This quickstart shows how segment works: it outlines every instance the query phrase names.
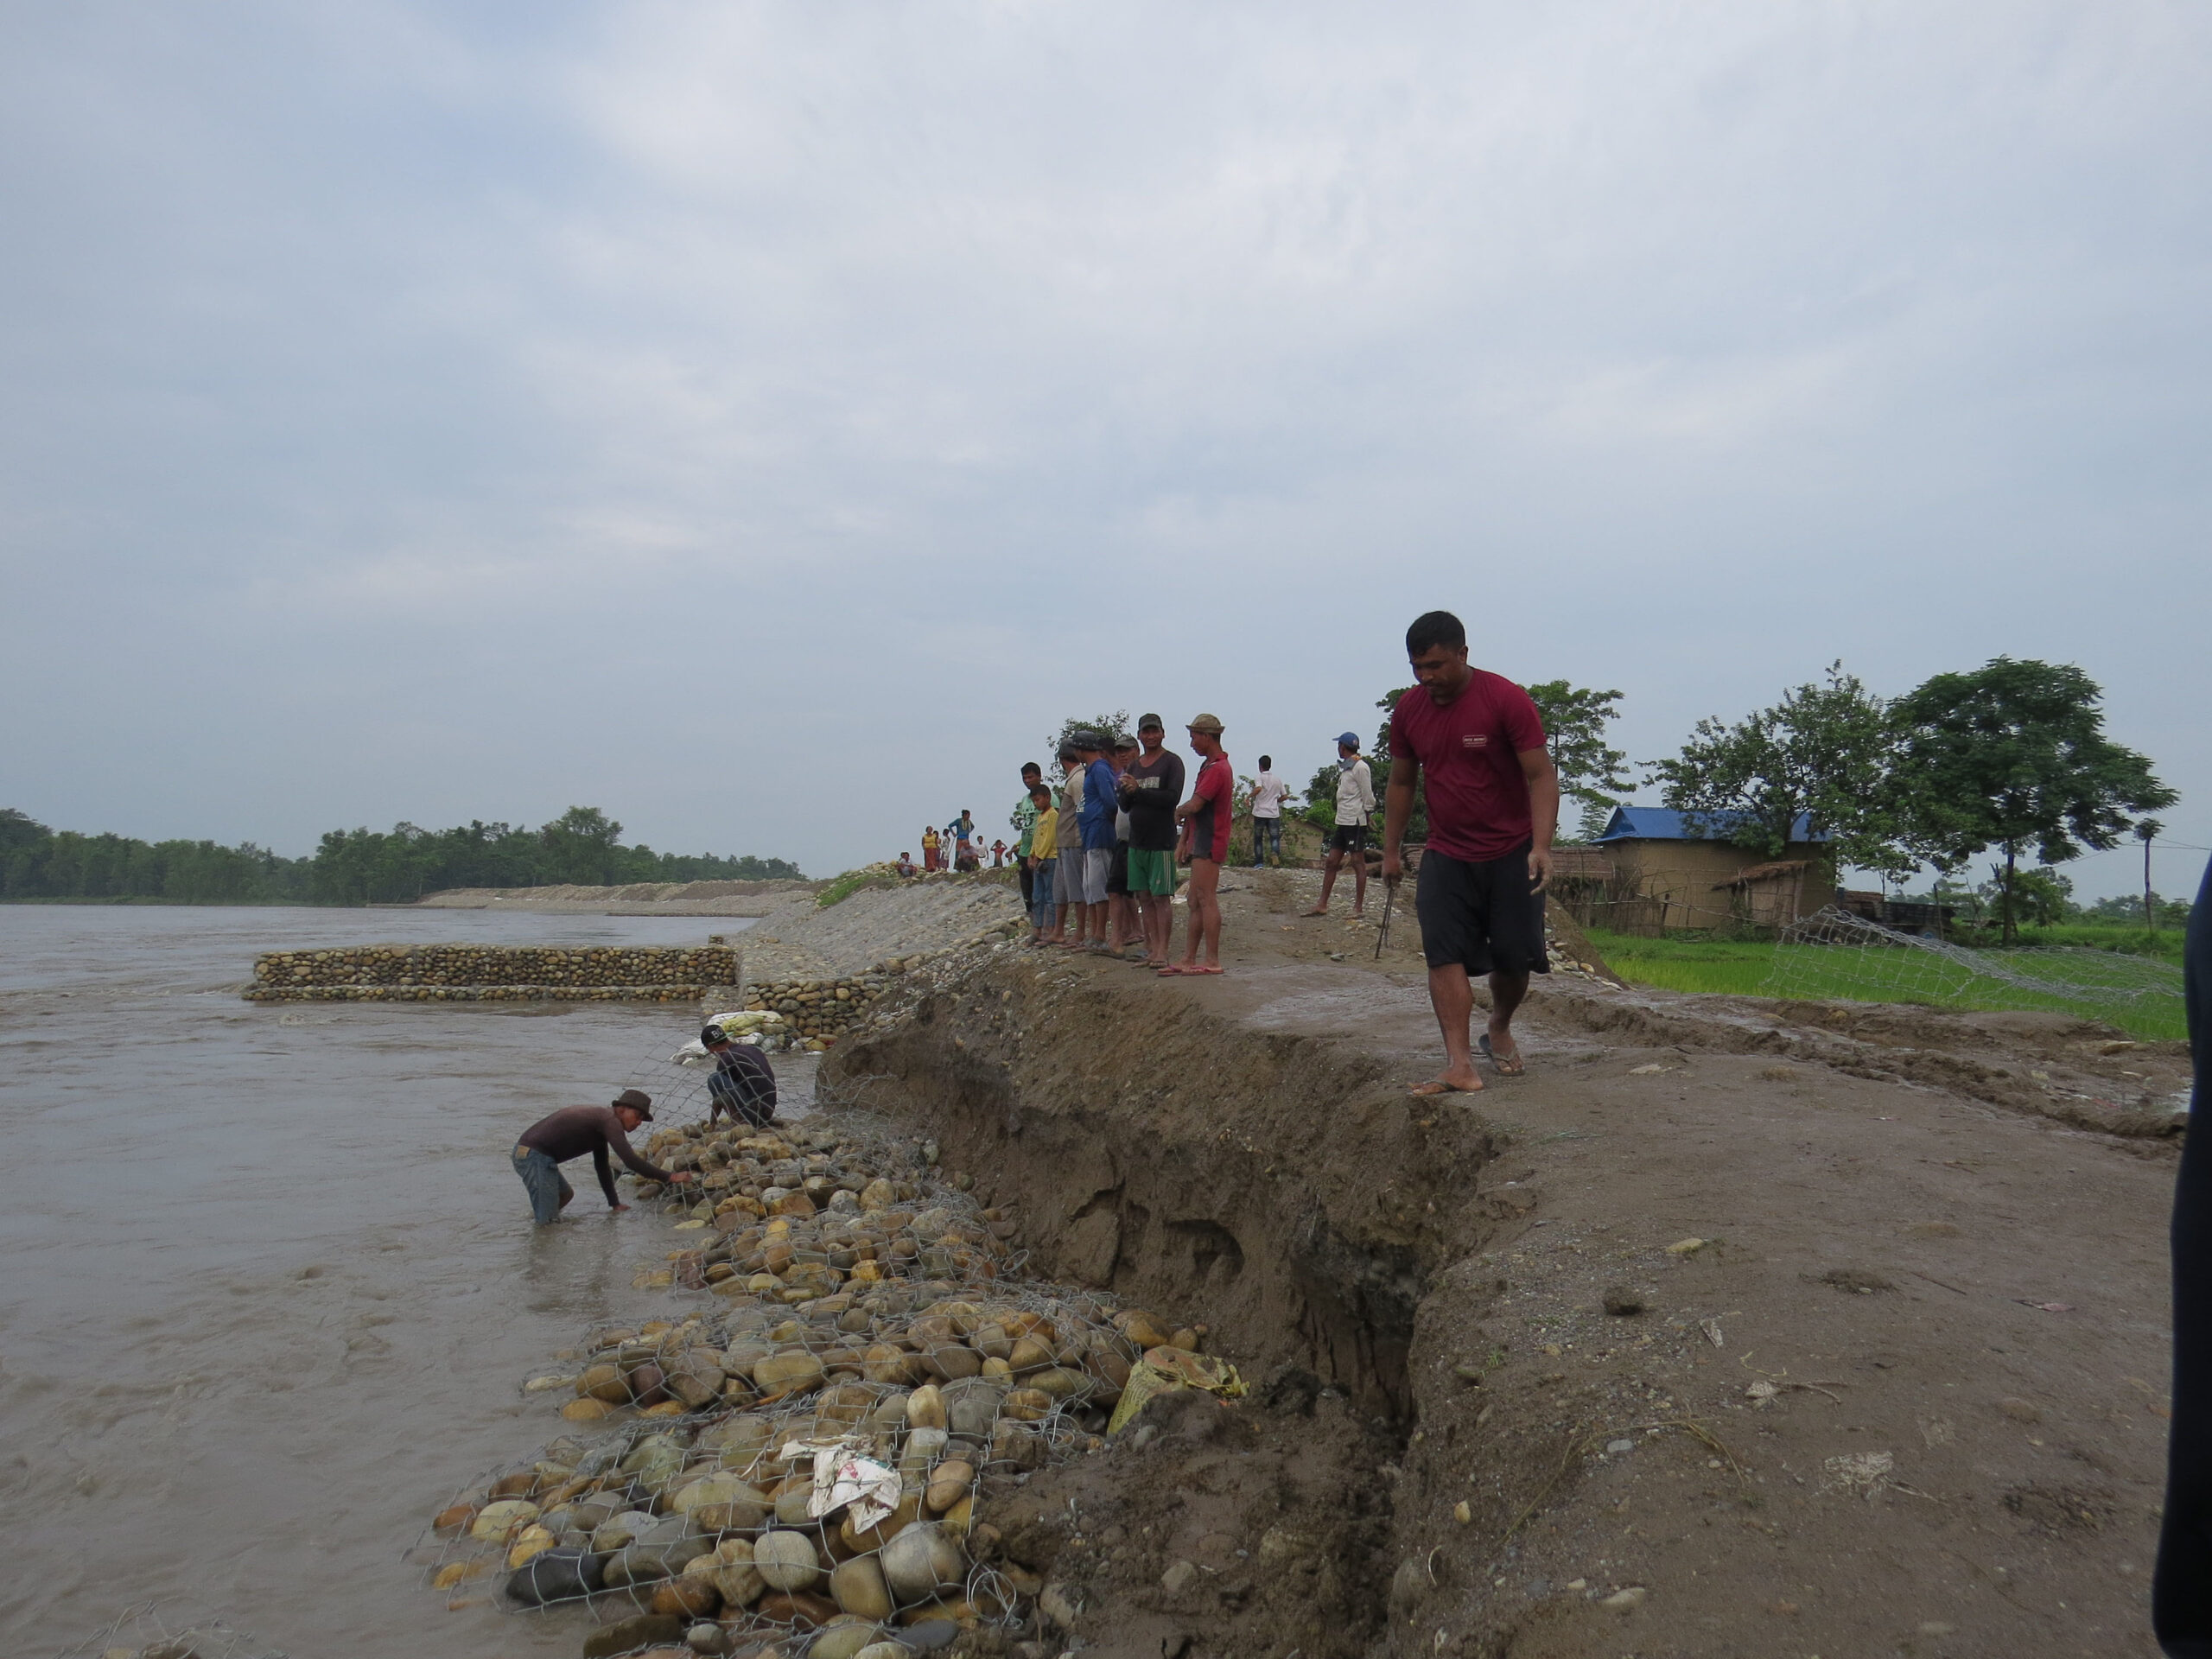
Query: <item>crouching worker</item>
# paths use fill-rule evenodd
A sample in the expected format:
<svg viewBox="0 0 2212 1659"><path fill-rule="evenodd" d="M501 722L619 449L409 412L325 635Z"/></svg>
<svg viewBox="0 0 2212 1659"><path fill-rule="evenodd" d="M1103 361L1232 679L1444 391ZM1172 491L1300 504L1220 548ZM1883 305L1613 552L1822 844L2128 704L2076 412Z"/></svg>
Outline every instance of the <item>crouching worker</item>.
<svg viewBox="0 0 2212 1659"><path fill-rule="evenodd" d="M757 1128L774 1121L778 1097L775 1075L766 1056L757 1047L734 1042L721 1026L709 1023L702 1032L702 1044L715 1061L715 1069L707 1081L710 1098L709 1127L727 1110L733 1120Z"/></svg>
<svg viewBox="0 0 2212 1659"><path fill-rule="evenodd" d="M575 1193L557 1166L589 1152L601 1188L613 1211L627 1210L616 1193L609 1158L610 1148L631 1171L645 1179L683 1185L695 1179L690 1172L663 1172L632 1149L626 1136L652 1118L650 1096L637 1089L626 1090L608 1107L572 1106L549 1115L524 1133L512 1151L513 1166L529 1192L535 1222L542 1225L555 1223Z"/></svg>

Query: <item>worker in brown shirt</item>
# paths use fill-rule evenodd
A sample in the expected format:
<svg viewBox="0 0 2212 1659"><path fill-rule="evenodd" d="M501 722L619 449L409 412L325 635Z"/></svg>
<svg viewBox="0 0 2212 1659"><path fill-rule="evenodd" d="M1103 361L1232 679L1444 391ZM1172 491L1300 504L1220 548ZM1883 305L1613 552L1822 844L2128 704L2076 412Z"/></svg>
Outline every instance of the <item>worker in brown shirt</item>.
<svg viewBox="0 0 2212 1659"><path fill-rule="evenodd" d="M540 1120L521 1135L512 1152L512 1164L529 1193L535 1221L540 1225L554 1223L575 1194L557 1166L588 1152L593 1158L598 1179L612 1211L626 1210L616 1193L609 1158L610 1148L633 1173L646 1179L682 1185L696 1179L690 1172L664 1172L644 1158L630 1146L627 1136L652 1117L651 1097L639 1090L626 1090L607 1107L581 1105L564 1108Z"/></svg>

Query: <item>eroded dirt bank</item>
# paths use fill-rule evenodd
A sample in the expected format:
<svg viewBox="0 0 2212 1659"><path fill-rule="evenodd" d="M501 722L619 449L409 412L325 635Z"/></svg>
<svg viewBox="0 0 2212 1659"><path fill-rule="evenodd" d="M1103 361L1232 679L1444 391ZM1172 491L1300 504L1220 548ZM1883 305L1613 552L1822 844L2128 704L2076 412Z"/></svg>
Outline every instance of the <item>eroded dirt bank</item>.
<svg viewBox="0 0 2212 1659"><path fill-rule="evenodd" d="M1773 1655L2151 1653L2145 1599L2162 1469L2165 1363L2163 1235L2171 1144L2087 1131L1910 1069L1858 1065L1883 1032L1794 1039L1762 1012L1560 987L1531 1005L1528 1075L1446 1105L1408 1098L1403 1084L1433 1069L1433 1030L1402 940L1377 963L1343 921L1300 921L1295 882L1270 877L1232 897L1227 976L1161 982L1122 963L1007 950L917 986L902 1018L831 1058L832 1079L873 1077L868 1103L928 1128L991 1203L1018 1203L1039 1268L1203 1321L1255 1385L1253 1402L1224 1412L1194 1401L1097 1457L1039 1476L1005 1527L1009 1555L1059 1587L1071 1645L1116 1654ZM1913 1016L1911 1053L1966 1052L2021 1081L2090 1039Z"/></svg>

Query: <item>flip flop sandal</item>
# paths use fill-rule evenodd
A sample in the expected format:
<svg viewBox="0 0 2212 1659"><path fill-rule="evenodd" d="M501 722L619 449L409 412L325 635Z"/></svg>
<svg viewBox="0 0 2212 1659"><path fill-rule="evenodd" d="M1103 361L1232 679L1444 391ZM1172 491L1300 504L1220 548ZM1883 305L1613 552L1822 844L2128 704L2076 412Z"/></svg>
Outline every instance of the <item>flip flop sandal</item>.
<svg viewBox="0 0 2212 1659"><path fill-rule="evenodd" d="M1417 1098L1435 1098L1454 1093L1469 1093L1484 1092L1480 1084L1470 1089L1447 1083L1440 1078L1413 1085L1408 1090L1409 1096Z"/></svg>
<svg viewBox="0 0 2212 1659"><path fill-rule="evenodd" d="M1517 1046L1510 1056L1501 1056L1494 1051L1488 1035L1484 1032L1478 1039L1478 1052L1493 1064L1502 1076L1521 1076L1525 1074L1525 1064Z"/></svg>

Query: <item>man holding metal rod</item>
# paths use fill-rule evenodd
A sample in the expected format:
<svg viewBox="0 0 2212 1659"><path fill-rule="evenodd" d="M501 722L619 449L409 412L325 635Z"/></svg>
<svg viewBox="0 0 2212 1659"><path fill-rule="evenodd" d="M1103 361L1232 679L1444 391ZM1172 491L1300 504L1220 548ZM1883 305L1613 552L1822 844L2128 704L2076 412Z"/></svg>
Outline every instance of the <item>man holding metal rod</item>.
<svg viewBox="0 0 2212 1659"><path fill-rule="evenodd" d="M1402 879L1402 845L1418 779L1426 772L1429 838L1418 872L1415 902L1427 965L1430 996L1447 1054L1442 1075L1413 1087L1417 1096L1478 1091L1484 1086L1475 1067L1475 1047L1503 1075L1518 1076L1525 1068L1510 1030L1511 1016L1526 995L1530 974L1548 972L1541 895L1549 874L1560 793L1540 715L1525 690L1500 676L1470 667L1464 626L1449 612L1430 611L1408 628L1406 648L1417 683L1401 698L1390 721L1391 772L1386 793L1382 880L1393 890ZM1488 1027L1477 1045L1470 1045L1474 974L1488 974L1491 1003Z"/></svg>

